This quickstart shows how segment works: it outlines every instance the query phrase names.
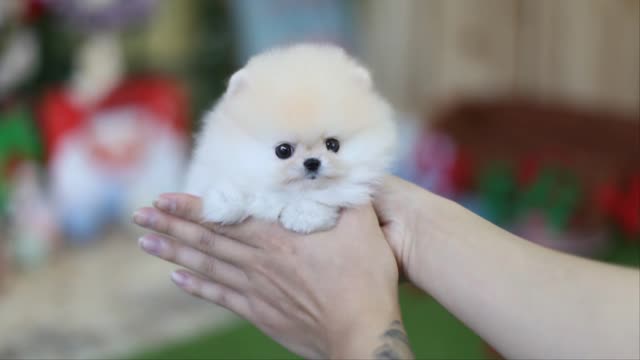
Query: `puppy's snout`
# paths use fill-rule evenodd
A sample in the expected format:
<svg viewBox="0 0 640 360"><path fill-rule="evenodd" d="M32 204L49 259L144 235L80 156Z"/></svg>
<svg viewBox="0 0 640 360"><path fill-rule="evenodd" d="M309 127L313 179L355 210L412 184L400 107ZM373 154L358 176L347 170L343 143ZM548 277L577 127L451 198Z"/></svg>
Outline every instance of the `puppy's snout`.
<svg viewBox="0 0 640 360"><path fill-rule="evenodd" d="M305 168L309 171L317 171L321 165L321 161L319 159L315 158L309 158L305 160L303 164Z"/></svg>

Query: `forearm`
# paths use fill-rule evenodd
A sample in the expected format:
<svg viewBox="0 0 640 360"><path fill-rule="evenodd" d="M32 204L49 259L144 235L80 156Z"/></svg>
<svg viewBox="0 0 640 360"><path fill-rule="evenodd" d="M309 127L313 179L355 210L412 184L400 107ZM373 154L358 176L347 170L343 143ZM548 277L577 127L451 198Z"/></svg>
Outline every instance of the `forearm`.
<svg viewBox="0 0 640 360"><path fill-rule="evenodd" d="M432 202L422 215L425 228L417 233L430 235L416 240L406 260L410 280L433 296L459 318L506 356L531 358L638 357L640 273L636 270L620 268L551 251L530 243L504 231L453 203L426 193L422 200Z"/></svg>

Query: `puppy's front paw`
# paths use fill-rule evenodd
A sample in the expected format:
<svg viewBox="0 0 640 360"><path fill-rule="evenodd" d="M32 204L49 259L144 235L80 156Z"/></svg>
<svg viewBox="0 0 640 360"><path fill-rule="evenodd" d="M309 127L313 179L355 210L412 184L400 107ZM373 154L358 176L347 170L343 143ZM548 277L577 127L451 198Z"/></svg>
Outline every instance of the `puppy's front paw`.
<svg viewBox="0 0 640 360"><path fill-rule="evenodd" d="M295 232L302 233L309 233L331 229L336 223L338 217L338 213L337 209L312 202L299 202L285 207L280 215L280 223L286 228Z"/></svg>
<svg viewBox="0 0 640 360"><path fill-rule="evenodd" d="M246 208L246 200L244 195L240 192L229 189L222 190L220 189L209 189L203 197L203 220L213 222L225 224L233 224L241 222L247 217Z"/></svg>

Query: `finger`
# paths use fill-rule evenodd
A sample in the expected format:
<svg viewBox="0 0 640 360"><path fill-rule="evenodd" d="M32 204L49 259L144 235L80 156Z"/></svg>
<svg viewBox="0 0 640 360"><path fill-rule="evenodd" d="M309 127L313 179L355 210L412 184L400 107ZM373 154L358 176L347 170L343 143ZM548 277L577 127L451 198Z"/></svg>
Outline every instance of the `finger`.
<svg viewBox="0 0 640 360"><path fill-rule="evenodd" d="M133 219L136 224L159 233L168 235L186 244L214 257L233 263L245 263L252 255L255 249L241 242L235 241L213 232L209 229L203 226L163 212L153 208L142 208L134 214Z"/></svg>
<svg viewBox="0 0 640 360"><path fill-rule="evenodd" d="M288 237L295 237L299 235L288 231L280 226L278 222L268 222L264 220L250 218L239 224L222 225L213 223L205 223L203 224L214 232L228 238L236 240L250 246L258 248L263 248L276 239L280 239Z"/></svg>
<svg viewBox="0 0 640 360"><path fill-rule="evenodd" d="M171 279L179 288L192 295L214 303L231 311L246 319L249 319L251 312L249 303L247 298L240 293L221 284L209 281L191 272L184 270L176 270L171 275Z"/></svg>
<svg viewBox="0 0 640 360"><path fill-rule="evenodd" d="M200 224L212 231L216 233L252 246L261 247L265 240L270 235L281 235L288 232L276 224L252 218L246 220L239 224L226 225L210 222L204 222L201 217L202 209L202 203L201 199L192 195L179 193L168 193L160 195L158 199L153 203L155 207L167 213L186 220Z"/></svg>
<svg viewBox="0 0 640 360"><path fill-rule="evenodd" d="M187 220L198 223L202 221L202 201L200 197L182 193L168 193L162 194L153 203L154 206L159 209L168 213Z"/></svg>
<svg viewBox="0 0 640 360"><path fill-rule="evenodd" d="M238 267L223 261L207 255L197 250L158 234L147 234L139 239L139 244L142 249L148 253L178 265L180 265L195 271L216 282L237 290L243 289L247 287L249 281L243 270Z"/></svg>

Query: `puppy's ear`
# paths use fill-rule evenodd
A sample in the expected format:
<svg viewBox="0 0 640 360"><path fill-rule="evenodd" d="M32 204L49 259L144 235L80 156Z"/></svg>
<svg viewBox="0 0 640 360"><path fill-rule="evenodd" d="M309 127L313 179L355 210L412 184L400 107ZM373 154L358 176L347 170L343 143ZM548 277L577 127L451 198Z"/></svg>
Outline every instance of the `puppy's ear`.
<svg viewBox="0 0 640 360"><path fill-rule="evenodd" d="M372 81L372 79L369 71L365 68L361 66L359 66L355 69L354 74L355 80L363 86L364 88L369 89L373 86Z"/></svg>
<svg viewBox="0 0 640 360"><path fill-rule="evenodd" d="M245 69L240 69L231 76L229 80L226 93L228 95L232 95L236 94L246 88L248 84L248 77L247 73Z"/></svg>

